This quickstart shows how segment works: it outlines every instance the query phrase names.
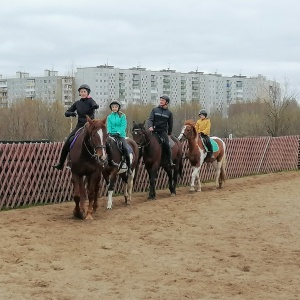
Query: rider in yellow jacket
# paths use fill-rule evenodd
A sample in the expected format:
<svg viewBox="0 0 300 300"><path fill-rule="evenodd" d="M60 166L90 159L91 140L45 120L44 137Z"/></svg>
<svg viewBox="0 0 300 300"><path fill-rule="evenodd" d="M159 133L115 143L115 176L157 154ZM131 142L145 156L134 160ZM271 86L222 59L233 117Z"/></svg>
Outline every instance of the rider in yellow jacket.
<svg viewBox="0 0 300 300"><path fill-rule="evenodd" d="M212 159L213 153L212 144L211 144L209 136L210 136L211 122L209 118L207 118L207 114L206 110L203 109L199 111L199 120L196 121L195 128L196 130L201 136L205 141L208 149L207 156L208 159Z"/></svg>

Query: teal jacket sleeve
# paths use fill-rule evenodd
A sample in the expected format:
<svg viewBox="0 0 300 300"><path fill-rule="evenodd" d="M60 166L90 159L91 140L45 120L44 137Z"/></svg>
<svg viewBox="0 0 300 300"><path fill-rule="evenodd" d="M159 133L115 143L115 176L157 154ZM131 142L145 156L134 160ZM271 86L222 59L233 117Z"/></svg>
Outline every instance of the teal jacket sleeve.
<svg viewBox="0 0 300 300"><path fill-rule="evenodd" d="M120 128L120 133L121 137L124 137L125 139L126 135L127 123L126 115L124 114L122 114Z"/></svg>

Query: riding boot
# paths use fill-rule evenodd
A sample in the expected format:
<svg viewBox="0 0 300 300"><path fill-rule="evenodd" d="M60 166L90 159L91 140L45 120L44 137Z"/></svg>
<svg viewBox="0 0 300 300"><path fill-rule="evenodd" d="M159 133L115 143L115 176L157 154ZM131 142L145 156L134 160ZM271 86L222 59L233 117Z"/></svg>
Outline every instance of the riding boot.
<svg viewBox="0 0 300 300"><path fill-rule="evenodd" d="M58 169L56 170L62 170L64 165L64 163L68 155L69 151L70 144L69 139L67 139L61 151L60 160L59 158L59 163L56 164L51 167Z"/></svg>
<svg viewBox="0 0 300 300"><path fill-rule="evenodd" d="M167 158L168 162L171 167L171 168L175 167L175 164L173 163L172 156L171 148L169 147L168 146L167 153Z"/></svg>
<svg viewBox="0 0 300 300"><path fill-rule="evenodd" d="M131 164L130 163L130 159L129 155L126 155L125 157L127 168L127 173L128 175L132 175Z"/></svg>
<svg viewBox="0 0 300 300"><path fill-rule="evenodd" d="M108 165L114 167L119 167L119 164L113 161L112 156L111 150L109 146L107 144L106 149L107 154L108 158Z"/></svg>
<svg viewBox="0 0 300 300"><path fill-rule="evenodd" d="M208 162L212 162L216 159L213 156L213 152L212 145L208 137L207 143L208 153L207 151L206 161Z"/></svg>

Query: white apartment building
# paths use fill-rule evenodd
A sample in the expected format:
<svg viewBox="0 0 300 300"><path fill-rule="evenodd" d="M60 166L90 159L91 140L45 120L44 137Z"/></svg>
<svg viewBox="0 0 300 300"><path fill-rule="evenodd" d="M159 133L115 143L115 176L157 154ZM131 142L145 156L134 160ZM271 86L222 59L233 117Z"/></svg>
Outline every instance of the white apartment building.
<svg viewBox="0 0 300 300"><path fill-rule="evenodd" d="M40 77L33 77L28 74L30 73L22 72L16 72L16 77L14 78L0 79L0 102L1 100L1 86L5 84L7 91L7 95L6 104L14 100L30 98L33 99L38 99L49 102L60 101L66 106L70 106L73 102L74 96L74 78L69 76L59 76L57 71L44 70L44 76Z"/></svg>
<svg viewBox="0 0 300 300"><path fill-rule="evenodd" d="M78 68L75 74L75 81L77 86L83 83L89 84L91 88L91 94L93 98L103 109L108 107L109 102L116 99L121 101L124 106L130 103L142 105L153 104L157 104L160 95L165 94L170 97L172 106L178 106L185 102L197 101L209 112L217 110L226 116L229 105L237 102L250 101L256 100L260 92L264 90L268 91L269 87L275 84L261 75L251 78L244 76L223 77L221 74L206 74L197 71L186 73L177 72L173 70L150 71L140 67L135 67L127 69L122 69L107 65L101 65L94 67Z"/></svg>
<svg viewBox="0 0 300 300"><path fill-rule="evenodd" d="M94 67L77 68L75 78L70 76L58 76L57 71L45 70L43 77L31 77L27 72L16 72L16 78L3 79L0 74L0 106L7 106L10 101L27 98L33 98L51 102L59 100L68 108L78 97L77 88L84 83L90 85L92 98L99 104L100 109L106 109L111 100L120 100L125 107L129 104L146 105L157 105L159 96L164 94L169 96L171 100L171 106L178 106L186 102L196 101L209 112L219 111L226 117L229 106L237 102L254 101L264 93L268 92L270 87L279 84L268 80L262 74L255 77L238 76L226 77L216 73L212 74L206 74L196 71L185 73L168 70L153 71L138 67L122 69L107 65L102 65Z"/></svg>

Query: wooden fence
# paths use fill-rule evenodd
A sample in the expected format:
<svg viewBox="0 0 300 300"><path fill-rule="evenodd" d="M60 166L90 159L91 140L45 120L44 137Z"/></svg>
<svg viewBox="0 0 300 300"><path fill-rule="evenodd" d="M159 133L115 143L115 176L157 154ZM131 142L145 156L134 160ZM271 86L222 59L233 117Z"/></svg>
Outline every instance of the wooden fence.
<svg viewBox="0 0 300 300"><path fill-rule="evenodd" d="M51 167L58 159L62 145L62 143L27 142L25 143L0 143L0 209L10 209L37 204L58 203L68 201L72 201L72 193L71 174L70 170L65 168L63 171L57 171ZM300 141L299 136L289 136L285 137L261 137L230 139L224 139L226 146L227 160L226 172L229 179L248 175L300 169ZM148 176L141 163L138 175L134 187L134 191L138 191L145 192L148 188ZM179 185L190 185L191 169L188 160L184 160L184 173L182 177L179 181ZM201 180L206 181L213 180L214 176L213 166L204 164L201 170ZM157 189L165 189L167 186L167 174L162 170L160 170L156 185ZM115 191L117 194L122 192L122 182L118 180ZM101 180L100 197L106 194L106 186ZM185 151L188 145L184 144Z"/></svg>

